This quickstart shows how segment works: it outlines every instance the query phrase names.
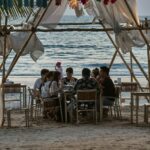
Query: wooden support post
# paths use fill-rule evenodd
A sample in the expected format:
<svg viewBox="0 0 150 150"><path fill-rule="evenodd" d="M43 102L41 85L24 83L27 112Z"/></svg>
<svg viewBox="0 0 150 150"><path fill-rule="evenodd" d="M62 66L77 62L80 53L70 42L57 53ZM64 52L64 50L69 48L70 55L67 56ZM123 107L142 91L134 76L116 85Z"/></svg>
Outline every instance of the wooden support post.
<svg viewBox="0 0 150 150"><path fill-rule="evenodd" d="M132 53L132 49L130 52L130 66L132 73L133 71L133 66ZM130 81L133 82L133 78L131 73L130 76Z"/></svg>
<svg viewBox="0 0 150 150"><path fill-rule="evenodd" d="M7 127L10 128L11 126L11 110L7 110Z"/></svg>
<svg viewBox="0 0 150 150"><path fill-rule="evenodd" d="M109 70L111 68L117 55L117 50L116 50L111 60L109 67Z"/></svg>
<svg viewBox="0 0 150 150"><path fill-rule="evenodd" d="M0 123L2 127L4 124L4 119L5 121L4 116L5 111L4 113L5 109L5 97L4 88L4 84L6 79L5 78L5 69L6 55L6 51L7 37L7 20L8 22L7 18L8 19L6 15L5 20L5 30L4 34L5 32L4 37L4 42L3 57L3 68L2 77L2 81L1 86L2 84L1 88L2 86L2 101L1 99L2 109L1 107L2 111L2 115L1 113L2 117L1 115L2 119Z"/></svg>
<svg viewBox="0 0 150 150"><path fill-rule="evenodd" d="M33 30L29 35L27 40L26 40L24 44L19 52L19 53L16 54L7 72L5 76L5 79L7 79L7 78L11 72L13 68L17 62L21 55L24 51L24 50L26 47L31 38L34 33ZM52 1L53 0L50 0L48 6L47 7L43 12L36 24L34 28L36 29L41 21L46 12Z"/></svg>
<svg viewBox="0 0 150 150"><path fill-rule="evenodd" d="M147 46L148 50L147 52L148 54L147 53L148 57L148 73L150 79L150 60L149 56L150 58L149 54L150 46L148 41L146 37L142 31L141 27L139 26L138 22L135 17L127 1L128 0L126 0L124 1L132 17L135 22L136 26L139 27L139 31L144 41ZM149 84L149 89L150 87L150 80L148 80Z"/></svg>
<svg viewBox="0 0 150 150"><path fill-rule="evenodd" d="M148 67L148 76L150 80L150 48L148 45L147 47L147 55ZM149 92L150 90L150 81L148 82Z"/></svg>
<svg viewBox="0 0 150 150"><path fill-rule="evenodd" d="M137 79L135 75L132 71L128 64L127 63L119 50L119 48L117 46L108 32L106 32L107 35L112 43L116 49L120 57L129 71L133 77L133 78L137 83L141 90L143 91L142 87ZM105 27L103 23L99 20L100 25L101 24L104 29L105 29Z"/></svg>

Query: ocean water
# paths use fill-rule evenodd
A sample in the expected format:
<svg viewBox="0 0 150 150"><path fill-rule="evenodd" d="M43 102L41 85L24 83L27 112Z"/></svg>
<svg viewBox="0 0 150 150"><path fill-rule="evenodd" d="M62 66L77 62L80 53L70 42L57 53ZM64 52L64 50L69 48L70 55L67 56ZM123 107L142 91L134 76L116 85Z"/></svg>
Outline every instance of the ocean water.
<svg viewBox="0 0 150 150"><path fill-rule="evenodd" d="M35 62L31 59L29 55L23 56L19 58L18 62L11 73L9 78L14 79L19 77L22 78L31 79L32 83L34 81L32 79L37 78L40 74L40 70L43 68L47 68L51 70L54 70L55 63L61 60L63 69L65 76L65 71L67 67L73 67L74 71L74 76L81 77L81 72L84 67L90 68L92 71L95 67L99 67L103 65L107 65L108 66L115 51L115 49L107 36L105 32L60 32L62 33L54 32L41 33L41 32L37 34L39 38L43 44L45 49L45 53ZM123 62L117 54L117 56L110 71L110 74L114 79L118 77L125 78L129 78L130 75L126 67ZM147 72L147 50L146 46L142 48L133 48L133 52L142 65L143 69ZM64 16L60 22L89 22L93 19L88 16L86 16L79 18L73 16ZM136 75L141 79L143 75L138 68L134 61L133 64L133 68ZM13 58L16 53L12 52L7 60L6 69L7 69ZM128 63L130 63L130 58L129 54L123 54L123 56ZM100 25L87 25L86 28L100 28ZM81 25L75 27L83 28L85 27ZM72 27L74 26L63 26L66 28ZM57 28L62 28L61 26Z"/></svg>
<svg viewBox="0 0 150 150"><path fill-rule="evenodd" d="M35 62L31 59L29 55L23 56L19 58L18 62L11 73L9 77L10 80L16 82L14 83L19 83L24 84L32 88L35 81L40 75L40 70L43 68L47 68L50 70L54 70L55 64L57 61L61 61L65 77L65 71L67 67L73 67L74 71L74 76L81 78L81 72L84 67L90 68L92 71L95 67L99 67L103 65L109 65L113 56L115 49L107 36L105 32L60 32L62 33L54 32L50 33L46 33L38 33L39 38L43 44L45 49L45 53ZM130 80L130 75L126 67L123 62L117 54L117 56L110 71L110 75L114 81L119 77L120 77L122 81L126 81ZM147 72L147 50L146 46L142 48L133 48L133 52L141 64L144 70ZM91 22L93 18L86 16L79 18L72 16L64 16L60 22ZM144 80L143 75L134 62L133 61L133 66L134 72L137 76L139 81L143 84L147 84L147 80ZM16 53L12 52L7 60L6 69L7 69L11 62L15 54ZM81 25L75 27L84 28L100 28L100 25L87 25L85 26ZM124 57L128 64L130 63L130 54L123 54L123 58ZM18 102L17 104L8 103L5 107L14 107L19 106ZM63 26L63 28L70 28L74 26ZM126 100L125 104L129 104L131 102ZM62 27L56 27L61 29Z"/></svg>

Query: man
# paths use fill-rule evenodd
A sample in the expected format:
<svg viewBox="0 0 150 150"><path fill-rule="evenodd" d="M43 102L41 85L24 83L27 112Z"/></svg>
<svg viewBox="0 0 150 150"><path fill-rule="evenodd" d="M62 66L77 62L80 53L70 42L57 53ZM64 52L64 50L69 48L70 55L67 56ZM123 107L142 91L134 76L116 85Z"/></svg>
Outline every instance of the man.
<svg viewBox="0 0 150 150"><path fill-rule="evenodd" d="M64 85L68 85L66 84L71 83L75 84L77 80L74 76L73 78L73 69L74 68L70 67L66 69L66 74L67 76L62 79Z"/></svg>
<svg viewBox="0 0 150 150"><path fill-rule="evenodd" d="M109 76L109 68L105 67L107 66L102 66L104 67L101 67L100 74L99 82L101 91L101 94L103 98L103 106L113 106L115 99L110 97L115 97L115 87L113 82ZM104 108L104 117L108 115L108 109L106 108Z"/></svg>
<svg viewBox="0 0 150 150"><path fill-rule="evenodd" d="M36 80L34 84L34 90L37 90L37 88L40 92L41 90L41 88L45 81L46 77L47 73L48 75L49 70L47 69L42 69L41 72L41 77Z"/></svg>
<svg viewBox="0 0 150 150"><path fill-rule="evenodd" d="M91 73L90 69L86 68L85 67L82 71L82 78L78 80L74 88L75 93L77 90L92 89L97 89L98 94L100 90L99 91L99 87L98 84L96 80L92 78L90 78L90 73Z"/></svg>

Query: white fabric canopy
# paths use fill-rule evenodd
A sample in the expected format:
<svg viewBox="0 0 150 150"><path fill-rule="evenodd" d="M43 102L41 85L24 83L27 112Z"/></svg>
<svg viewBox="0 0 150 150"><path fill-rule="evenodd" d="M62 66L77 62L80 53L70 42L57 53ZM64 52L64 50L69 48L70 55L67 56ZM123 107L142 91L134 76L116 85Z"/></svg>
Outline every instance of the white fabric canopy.
<svg viewBox="0 0 150 150"><path fill-rule="evenodd" d="M48 8L48 9L42 19L40 23L40 25L45 27L48 28L52 28L56 27L56 26L62 17L67 7L68 1L69 0L63 0L61 1L61 5L58 5L58 7L55 3L55 0L52 0L51 4ZM36 23L39 19L40 17L43 13L44 9L41 9L41 10L38 16L34 22L35 25Z"/></svg>
<svg viewBox="0 0 150 150"><path fill-rule="evenodd" d="M67 6L68 0L63 0L61 4L62 5L57 6L55 5L55 1L53 1L47 10L40 23L40 25L49 28L55 28L58 23L63 15L65 10ZM18 53L31 33L32 32L12 32L7 38L6 53L8 53L10 49L12 49L17 53ZM34 33L30 40L25 48L24 53L23 51L22 55L30 54L31 58L35 61L37 61L38 58L43 55L44 51L44 48L42 44L38 38L35 33ZM21 29L31 29L33 24L35 27L45 9L43 7L33 23L32 20L29 21L22 26ZM4 47L4 37L0 37L0 55L2 55Z"/></svg>
<svg viewBox="0 0 150 150"><path fill-rule="evenodd" d="M103 1L100 2L96 0L89 0L85 7L86 10L89 15L92 15L103 22L106 27L111 27L114 29L116 42L116 43L120 49L121 47L122 52L125 53L129 52L132 48L134 46L143 47L145 44L138 30L128 31L121 31L121 26L123 25L127 27L132 26L132 27L136 26L136 24L124 0L117 0L114 4L110 3L107 5L104 4ZM138 24L140 24L137 8L137 1L135 0L127 0L128 3ZM148 36L148 35L149 34L145 35Z"/></svg>
<svg viewBox="0 0 150 150"><path fill-rule="evenodd" d="M42 44L38 38L35 33L34 33L31 38L26 47L25 48L24 53L23 51L22 55L30 54L31 58L35 61L44 53L44 48ZM17 53L18 53L24 44L24 42L28 39L30 32L20 32L18 33L14 32L10 34L11 48ZM28 24L26 24L21 28L24 29L31 29L32 26Z"/></svg>
<svg viewBox="0 0 150 150"><path fill-rule="evenodd" d="M130 51L134 45L139 47L144 46L144 42L138 30L126 31L121 31L121 26L123 25L127 27L132 26L132 27L136 26L135 22L132 17L126 5L124 0L117 0L113 5L111 2L107 5L104 4L103 1L100 2L96 0L89 0L84 6L88 14L102 21L106 27L111 27L114 29L115 35L116 43L121 50L125 53ZM58 23L63 15L65 11L68 4L68 0L63 0L62 2L61 0L61 5L57 6L54 1L52 1L41 21L39 25L48 28L55 28ZM36 35L37 34L33 34L33 36L29 42L23 53L23 55L30 54L33 60L35 61L44 53L44 49L42 44ZM7 50L8 52L10 48L13 48L16 53L20 50L24 43L28 38L30 32L21 32L19 33L11 33L7 38ZM128 3L135 17L139 25L140 23L137 8L137 1L135 0L127 0ZM29 24L33 23L31 24L35 27L45 9L43 8L42 7L38 15L34 21L34 23L31 19L30 21L26 23L27 25L22 27L22 29L26 29L24 28L30 29L32 26ZM4 47L4 37L0 37L0 54L2 54L2 51ZM83 13L82 7L79 8L79 4L78 6L75 10L77 16L81 16ZM150 33L148 32L144 34L147 38L150 43Z"/></svg>

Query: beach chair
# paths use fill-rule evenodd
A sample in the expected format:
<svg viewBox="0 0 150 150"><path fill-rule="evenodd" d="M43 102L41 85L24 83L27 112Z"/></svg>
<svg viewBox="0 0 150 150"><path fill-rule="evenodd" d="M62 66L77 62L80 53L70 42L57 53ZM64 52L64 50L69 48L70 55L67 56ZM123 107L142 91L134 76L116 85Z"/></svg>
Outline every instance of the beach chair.
<svg viewBox="0 0 150 150"><path fill-rule="evenodd" d="M80 122L79 119L79 113L82 112L93 112L93 118L95 114L95 121L97 124L97 93L96 89L89 89L87 90L77 90L76 106L76 123L78 124ZM81 107L81 103L83 103L84 105L84 103L88 104L89 102L90 106L92 102L93 103L93 107L91 108L83 108Z"/></svg>

